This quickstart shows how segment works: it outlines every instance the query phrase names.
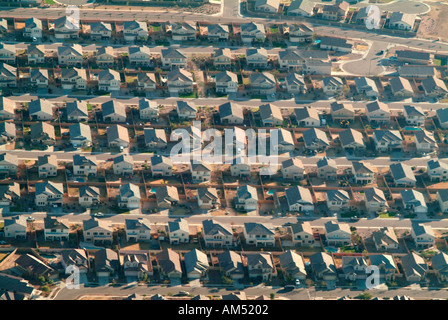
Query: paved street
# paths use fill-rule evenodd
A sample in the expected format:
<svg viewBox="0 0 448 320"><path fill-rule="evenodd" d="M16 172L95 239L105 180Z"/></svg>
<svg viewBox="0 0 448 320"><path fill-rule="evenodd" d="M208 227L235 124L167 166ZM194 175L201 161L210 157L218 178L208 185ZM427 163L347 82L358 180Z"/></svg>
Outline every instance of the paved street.
<svg viewBox="0 0 448 320"><path fill-rule="evenodd" d="M187 291L191 294L214 295L222 295L232 293L235 289L180 286L173 287L149 286L131 286L127 285L120 287L94 287L75 289L71 290L64 288L56 295L55 300L71 300L84 295L103 295L120 296L124 297L134 293L142 295L145 294L149 296L155 294L168 295L168 293L176 294L182 291ZM308 289L307 288L295 289L289 292L284 292L284 288L275 288L271 287L257 286L258 287L248 288L244 290L248 298L253 298L261 295L265 295L269 297L271 293L276 293L276 297L281 299L302 300L309 300L336 299L345 296L355 297L363 292L355 289L344 289L338 288L334 290L317 290L313 287ZM447 290L428 290L426 289L416 290L412 288L401 288L388 290L380 289L371 289L369 292L374 296L391 298L396 295L406 295L418 299L432 299L437 298L445 300L448 296Z"/></svg>

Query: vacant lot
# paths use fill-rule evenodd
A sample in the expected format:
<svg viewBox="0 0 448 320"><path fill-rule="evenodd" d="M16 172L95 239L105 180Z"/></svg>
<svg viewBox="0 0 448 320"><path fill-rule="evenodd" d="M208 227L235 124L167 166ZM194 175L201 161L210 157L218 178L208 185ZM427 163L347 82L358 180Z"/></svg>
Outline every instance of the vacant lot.
<svg viewBox="0 0 448 320"><path fill-rule="evenodd" d="M448 18L448 4L441 4L427 3L431 5L431 10L427 15L422 16L422 20L417 33L417 36L422 38L429 39L433 39L440 38L440 40L445 41L448 39L448 25L446 22ZM446 0L443 2L448 3L448 1Z"/></svg>

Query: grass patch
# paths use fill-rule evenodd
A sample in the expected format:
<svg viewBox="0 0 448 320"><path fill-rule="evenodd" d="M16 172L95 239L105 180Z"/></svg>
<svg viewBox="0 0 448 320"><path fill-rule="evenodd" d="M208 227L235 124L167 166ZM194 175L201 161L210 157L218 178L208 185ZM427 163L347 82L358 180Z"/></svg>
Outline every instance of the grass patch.
<svg viewBox="0 0 448 320"><path fill-rule="evenodd" d="M53 0L45 0L45 4L49 4L52 5L50 4L55 4L57 3Z"/></svg>
<svg viewBox="0 0 448 320"><path fill-rule="evenodd" d="M395 216L395 213L389 212L385 212L387 213L382 213L378 216L381 218L391 218Z"/></svg>
<svg viewBox="0 0 448 320"><path fill-rule="evenodd" d="M177 94L179 95L179 98L198 98L198 96L197 92L194 92L190 93L181 93Z"/></svg>

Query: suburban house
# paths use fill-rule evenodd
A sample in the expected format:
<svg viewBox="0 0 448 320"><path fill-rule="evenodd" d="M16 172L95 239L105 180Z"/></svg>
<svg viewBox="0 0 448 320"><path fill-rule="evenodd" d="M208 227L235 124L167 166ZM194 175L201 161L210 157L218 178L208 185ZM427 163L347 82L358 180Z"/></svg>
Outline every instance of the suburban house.
<svg viewBox="0 0 448 320"><path fill-rule="evenodd" d="M213 65L218 69L230 68L232 64L232 54L230 49L228 48L219 48L214 52L213 57Z"/></svg>
<svg viewBox="0 0 448 320"><path fill-rule="evenodd" d="M212 187L207 187L209 188L199 188L198 191L198 204L199 208L207 209L211 209L220 205L220 202L218 194L217 189Z"/></svg>
<svg viewBox="0 0 448 320"><path fill-rule="evenodd" d="M438 149L438 144L435 138L433 133L422 129L423 130L415 131L415 140L416 148L418 152L431 152L437 149Z"/></svg>
<svg viewBox="0 0 448 320"><path fill-rule="evenodd" d="M19 256L14 262L14 266L16 271L20 272L22 276L27 276L33 278L34 280L38 280L43 277L46 280L54 280L58 278L59 273L55 270L39 259L35 256L30 254L24 254Z"/></svg>
<svg viewBox="0 0 448 320"><path fill-rule="evenodd" d="M107 278L114 275L118 273L120 264L117 252L108 248L103 248L93 253L95 270L97 277Z"/></svg>
<svg viewBox="0 0 448 320"><path fill-rule="evenodd" d="M333 221L329 221L324 224L326 238L328 244L341 246L342 245L347 245L351 244L351 231L349 225L345 223L338 223Z"/></svg>
<svg viewBox="0 0 448 320"><path fill-rule="evenodd" d="M245 177L250 176L251 172L251 166L248 162L248 158L244 156L241 156L237 155L232 161L231 165L230 166L230 172L232 176L237 177Z"/></svg>
<svg viewBox="0 0 448 320"><path fill-rule="evenodd" d="M395 97L400 98L409 98L413 96L414 95L414 91L409 80L402 77L392 77L389 81L389 85L392 92Z"/></svg>
<svg viewBox="0 0 448 320"><path fill-rule="evenodd" d="M94 40L108 40L111 38L112 30L112 25L109 23L105 23L101 21L97 22L95 22L90 24L90 37Z"/></svg>
<svg viewBox="0 0 448 320"><path fill-rule="evenodd" d="M325 157L317 161L317 174L319 178L326 180L336 180L338 171L337 165L335 160L330 158Z"/></svg>
<svg viewBox="0 0 448 320"><path fill-rule="evenodd" d="M106 133L108 142L108 146L111 148L116 148L120 147L125 148L129 147L130 141L128 129L126 127L116 124L107 128Z"/></svg>
<svg viewBox="0 0 448 320"><path fill-rule="evenodd" d="M90 207L98 204L99 202L100 196L100 192L98 187L90 186L81 186L79 189L79 204L84 207Z"/></svg>
<svg viewBox="0 0 448 320"><path fill-rule="evenodd" d="M306 106L308 107L298 108L294 108L294 113L299 127L318 127L321 125L321 121L317 109L310 106Z"/></svg>
<svg viewBox="0 0 448 320"><path fill-rule="evenodd" d="M341 146L348 152L352 152L356 150L364 150L366 149L366 145L365 145L362 132L355 130L351 129L347 129L339 132L339 141L341 142Z"/></svg>
<svg viewBox="0 0 448 320"><path fill-rule="evenodd" d="M331 20L337 21L345 19L348 12L350 8L348 3L346 1L342 1L331 5L324 5L322 9L322 19Z"/></svg>
<svg viewBox="0 0 448 320"><path fill-rule="evenodd" d="M42 21L34 17L30 18L25 20L25 26L23 30L23 36L25 37L34 39L34 38L38 39L42 38L42 32L43 28L42 27Z"/></svg>
<svg viewBox="0 0 448 320"><path fill-rule="evenodd" d="M286 77L286 87L288 92L292 94L305 94L307 91L306 84L303 76L295 72L290 72Z"/></svg>
<svg viewBox="0 0 448 320"><path fill-rule="evenodd" d="M202 233L206 246L215 247L229 247L234 245L234 240L232 228L228 224L217 223L212 219L202 220Z"/></svg>
<svg viewBox="0 0 448 320"><path fill-rule="evenodd" d="M418 106L404 105L404 109L403 114L406 120L406 123L409 125L421 126L424 124L425 120L425 115L421 107Z"/></svg>
<svg viewBox="0 0 448 320"><path fill-rule="evenodd" d="M247 65L249 68L258 69L264 69L267 67L268 63L268 57L267 50L263 48L250 48L246 49L246 59Z"/></svg>
<svg viewBox="0 0 448 320"><path fill-rule="evenodd" d="M52 176L57 176L57 167L58 169L57 159L56 155L44 155L42 156L38 156L38 161L37 161L39 177L42 178L46 178Z"/></svg>
<svg viewBox="0 0 448 320"><path fill-rule="evenodd" d="M446 189L442 190L439 190L437 193L437 199L442 212L444 213L448 212L448 190Z"/></svg>
<svg viewBox="0 0 448 320"><path fill-rule="evenodd" d="M398 72L400 77L419 78L423 79L426 78L433 77L436 75L436 71L434 67L433 66L413 65L404 65L400 67L399 66Z"/></svg>
<svg viewBox="0 0 448 320"><path fill-rule="evenodd" d="M61 262L62 266L66 272L67 275L70 272L67 268L70 266L76 266L81 274L85 274L89 271L90 267L90 263L85 250L83 249L69 249L61 251Z"/></svg>
<svg viewBox="0 0 448 320"><path fill-rule="evenodd" d="M113 163L113 168L114 174L119 175L132 175L133 173L134 161L132 156L123 154L114 158Z"/></svg>
<svg viewBox="0 0 448 320"><path fill-rule="evenodd" d="M110 100L106 102L101 104L102 115L103 117L104 122L115 122L122 123L126 122L126 107L120 102L116 100Z"/></svg>
<svg viewBox="0 0 448 320"><path fill-rule="evenodd" d="M270 95L276 92L276 80L274 75L270 73L266 72L261 73L259 72L253 72L250 76L250 85L252 93L256 95Z"/></svg>
<svg viewBox="0 0 448 320"><path fill-rule="evenodd" d="M58 62L60 66L77 67L81 67L83 62L83 49L81 45L77 44L71 44L70 46L68 45L58 46L57 51Z"/></svg>
<svg viewBox="0 0 448 320"><path fill-rule="evenodd" d="M440 252L431 258L431 262L432 268L434 271L439 281L447 281L448 277L448 256L445 252Z"/></svg>
<svg viewBox="0 0 448 320"><path fill-rule="evenodd" d="M376 248L376 250L381 251L387 251L393 249L398 249L399 245L399 242L393 227L383 227L378 230L374 231L372 234L372 239Z"/></svg>
<svg viewBox="0 0 448 320"><path fill-rule="evenodd" d="M10 176L14 176L17 174L18 164L18 160L17 156L12 154L6 153L0 153L0 173L6 174Z"/></svg>
<svg viewBox="0 0 448 320"><path fill-rule="evenodd" d="M7 44L2 42L1 44L0 42L0 60L1 62L5 62L9 64L15 64L16 60L16 45L14 44Z"/></svg>
<svg viewBox="0 0 448 320"><path fill-rule="evenodd" d="M241 38L244 43L249 45L253 43L254 42L262 42L264 41L266 36L265 33L265 29L264 24L255 23L253 22L248 22L250 23L245 23L241 24L240 28Z"/></svg>
<svg viewBox="0 0 448 320"><path fill-rule="evenodd" d="M79 21L76 21L73 17L66 15L68 16L63 16L53 21L54 30L55 38L58 39L77 39L79 38L79 34L80 28Z"/></svg>
<svg viewBox="0 0 448 320"><path fill-rule="evenodd" d="M182 218L180 218L173 221L169 221L168 224L168 235L170 243L171 244L189 243L190 237L189 225L188 221Z"/></svg>
<svg viewBox="0 0 448 320"><path fill-rule="evenodd" d="M397 61L404 62L412 64L425 65L430 64L432 63L431 59L431 55L429 52L410 50L396 50L395 55L397 59Z"/></svg>
<svg viewBox="0 0 448 320"><path fill-rule="evenodd" d="M28 63L32 65L38 64L39 63L43 63L45 58L45 49L44 45L39 45L29 44L27 49Z"/></svg>
<svg viewBox="0 0 448 320"><path fill-rule="evenodd" d="M153 275L153 269L151 261L151 257L149 251L145 250L119 250L119 257L120 263L122 267L124 275L133 279L142 279L144 274L149 275Z"/></svg>
<svg viewBox="0 0 448 320"><path fill-rule="evenodd" d="M99 220L93 217L88 220L83 220L83 236L85 241L92 242L103 242L101 243L107 242L112 243L113 239L113 229L110 221L106 220Z"/></svg>
<svg viewBox="0 0 448 320"><path fill-rule="evenodd" d="M240 254L230 250L225 250L217 256L219 264L219 266L224 274L229 277L233 280L243 279L244 275L244 268L242 259Z"/></svg>
<svg viewBox="0 0 448 320"><path fill-rule="evenodd" d="M228 71L223 71L215 75L216 92L219 93L223 94L236 93L238 90L238 78L236 74L232 72Z"/></svg>
<svg viewBox="0 0 448 320"><path fill-rule="evenodd" d="M192 249L192 250L184 254L184 260L186 275L188 279L199 279L205 277L209 267L208 259L207 254L197 249Z"/></svg>
<svg viewBox="0 0 448 320"><path fill-rule="evenodd" d="M28 106L29 115L30 119L36 121L36 120L45 121L51 121L53 118L53 109L54 105L52 103L45 99L36 99L38 100L31 101Z"/></svg>
<svg viewBox="0 0 448 320"><path fill-rule="evenodd" d="M196 182L200 183L210 181L211 179L212 168L211 165L204 163L206 162L196 163L193 161L190 165L190 169L192 177L193 182Z"/></svg>
<svg viewBox="0 0 448 320"><path fill-rule="evenodd" d="M281 169L283 177L283 179L297 181L302 180L304 177L305 170L302 161L298 158L290 158L286 160L284 160L281 164Z"/></svg>
<svg viewBox="0 0 448 320"><path fill-rule="evenodd" d="M354 281L360 279L366 279L367 275L366 268L367 270L367 262L365 258L361 256L342 256L342 268L343 276L346 280L350 280Z"/></svg>
<svg viewBox="0 0 448 320"><path fill-rule="evenodd" d="M443 98L447 95L448 91L448 89L444 81L441 79L434 77L429 77L424 79L423 79L421 83L424 91L425 93L428 97Z"/></svg>
<svg viewBox="0 0 448 320"><path fill-rule="evenodd" d="M431 182L439 182L448 180L448 164L437 159L431 159L427 164L427 169L426 171L429 176Z"/></svg>
<svg viewBox="0 0 448 320"><path fill-rule="evenodd" d="M397 273L398 273L398 269L394 259L392 255L386 254L379 254L375 255L370 255L369 258L370 261L370 265L378 267L380 271L380 278L384 279L385 281L389 281L394 280Z"/></svg>
<svg viewBox="0 0 448 320"><path fill-rule="evenodd" d="M151 171L153 176L172 176L173 164L170 158L164 156L158 155L153 155L150 160L151 166Z"/></svg>
<svg viewBox="0 0 448 320"><path fill-rule="evenodd" d="M157 84L156 78L155 77L155 73L143 72L139 72L137 75L137 86L139 90L146 91L152 91L156 90ZM147 99L142 99L139 101L145 100Z"/></svg>
<svg viewBox="0 0 448 320"><path fill-rule="evenodd" d="M141 199L140 190L139 186L131 183L126 183L128 184L121 185L119 189L119 193L117 197L118 202L118 206L122 208L135 209L140 207L140 201Z"/></svg>
<svg viewBox="0 0 448 320"><path fill-rule="evenodd" d="M302 256L291 250L288 250L279 256L280 264L282 269L286 274L295 279L304 280L306 279L307 273L305 268L305 264Z"/></svg>
<svg viewBox="0 0 448 320"><path fill-rule="evenodd" d="M68 121L73 121L80 122L87 121L89 117L88 112L88 108L87 103L88 102L75 100L76 101L71 102L67 102L66 107L66 116Z"/></svg>
<svg viewBox="0 0 448 320"><path fill-rule="evenodd" d="M337 274L336 267L334 263L333 258L328 254L324 252L318 252L309 257L311 268L317 279L321 279L325 281L335 281L337 278Z"/></svg>
<svg viewBox="0 0 448 320"><path fill-rule="evenodd" d="M209 40L214 42L225 41L229 38L229 26L224 24L211 24L207 26L207 36Z"/></svg>
<svg viewBox="0 0 448 320"><path fill-rule="evenodd" d="M350 206L350 197L347 191L343 190L328 190L326 194L327 194L326 202L327 204L328 209L333 212L337 212L340 210L346 210L351 207Z"/></svg>
<svg viewBox="0 0 448 320"><path fill-rule="evenodd" d="M423 280L426 278L428 267L422 256L421 256L414 252L413 252L401 257L401 264L403 268L405 278L409 282L418 282Z"/></svg>
<svg viewBox="0 0 448 320"><path fill-rule="evenodd" d="M388 105L384 103L377 100L376 101L370 102L365 105L367 118L371 124L389 124L390 122L390 111Z"/></svg>
<svg viewBox="0 0 448 320"><path fill-rule="evenodd" d="M260 105L259 109L259 113L263 126L279 126L283 124L283 117L280 108L275 105L269 103L267 104Z"/></svg>
<svg viewBox="0 0 448 320"><path fill-rule="evenodd" d="M194 81L193 74L185 69L181 68L177 68L167 73L166 77L167 81L168 89L171 94L178 94L189 93L193 92L195 82Z"/></svg>
<svg viewBox="0 0 448 320"><path fill-rule="evenodd" d="M0 65L0 87L16 87L17 85L17 68L11 66L5 63L1 62Z"/></svg>
<svg viewBox="0 0 448 320"><path fill-rule="evenodd" d="M295 186L289 188L285 190L285 194L289 211L309 213L314 211L314 203L313 198L310 191L306 188L299 186Z"/></svg>
<svg viewBox="0 0 448 320"><path fill-rule="evenodd" d="M180 22L178 23L176 22L172 24L172 37L173 41L185 41L187 40L192 41L196 39L197 31L196 24L191 23L187 22Z"/></svg>
<svg viewBox="0 0 448 320"><path fill-rule="evenodd" d="M40 88L48 87L49 79L48 70L44 69L31 69L30 74L30 82L34 85Z"/></svg>
<svg viewBox="0 0 448 320"><path fill-rule="evenodd" d="M180 280L182 275L182 271L180 255L171 249L166 249L156 254L157 263L159 271L162 276L171 280Z"/></svg>
<svg viewBox="0 0 448 320"><path fill-rule="evenodd" d="M404 13L400 12L393 12L389 18L387 24L389 28L407 31L412 31L414 27L416 19L416 16L413 14Z"/></svg>
<svg viewBox="0 0 448 320"><path fill-rule="evenodd" d="M314 2L310 0L292 0L287 10L287 15L309 17L313 15L314 7Z"/></svg>
<svg viewBox="0 0 448 320"><path fill-rule="evenodd" d="M275 247L275 234L271 225L266 225L258 223L244 223L243 233L245 238L246 244L251 245L261 246L268 247Z"/></svg>
<svg viewBox="0 0 448 320"><path fill-rule="evenodd" d="M354 79L355 83L355 86L357 93L365 96L371 98L377 98L379 94L379 91L377 86L374 80L369 78L363 77L358 77Z"/></svg>
<svg viewBox="0 0 448 320"><path fill-rule="evenodd" d="M157 120L159 116L159 110L158 105L156 101L145 99L147 98L143 98L139 100L138 108L139 110L140 118L146 120Z"/></svg>
<svg viewBox="0 0 448 320"><path fill-rule="evenodd" d="M44 235L45 241L68 241L69 239L69 228L68 224L54 217L49 217L47 216L44 220Z"/></svg>
<svg viewBox="0 0 448 320"><path fill-rule="evenodd" d="M178 204L179 202L179 196L178 192L177 187L173 186L164 186L156 189L156 195L157 207L164 209L168 209Z"/></svg>
<svg viewBox="0 0 448 320"><path fill-rule="evenodd" d="M135 219L125 219L125 223L126 239L128 242L135 241L135 242L142 241L149 241L151 238L151 230L150 223L147 219L141 218Z"/></svg>
<svg viewBox="0 0 448 320"><path fill-rule="evenodd" d="M129 61L133 66L138 67L147 67L151 66L152 62L151 57L151 52L148 46L134 46L128 48L128 55Z"/></svg>
<svg viewBox="0 0 448 320"><path fill-rule="evenodd" d="M51 205L56 206L62 206L63 202L63 183L56 183L48 181L43 182L35 184L35 204L40 207L45 206Z"/></svg>
<svg viewBox="0 0 448 320"><path fill-rule="evenodd" d="M238 210L252 211L258 209L258 197L257 190L255 187L248 185L244 185L237 188L237 195L235 199L235 208Z"/></svg>
<svg viewBox="0 0 448 320"><path fill-rule="evenodd" d="M433 247L435 243L435 235L431 226L420 223L413 223L411 229L411 235L414 241L417 248L426 248Z"/></svg>
<svg viewBox="0 0 448 320"><path fill-rule="evenodd" d="M187 57L182 52L177 49L173 48L168 48L166 49L162 49L161 52L161 58L162 64L164 67L168 67L172 69L175 68L183 68L187 66Z"/></svg>
<svg viewBox="0 0 448 320"><path fill-rule="evenodd" d="M346 103L342 103L334 102L330 104L330 110L333 121L346 120L353 121L355 116L355 112L352 104Z"/></svg>
<svg viewBox="0 0 448 320"><path fill-rule="evenodd" d="M74 124L69 127L70 143L75 147L87 147L91 146L93 142L91 134L91 130L89 125L81 123L76 123L78 124Z"/></svg>
<svg viewBox="0 0 448 320"><path fill-rule="evenodd" d="M86 69L82 69L70 67L71 68L62 68L61 71L61 78L62 88L68 90L76 89L81 90L85 90L87 87L88 78Z"/></svg>
<svg viewBox="0 0 448 320"><path fill-rule="evenodd" d="M312 246L316 243L315 242L312 229L309 222L305 221L293 224L290 225L291 231L292 239L294 246Z"/></svg>
<svg viewBox="0 0 448 320"><path fill-rule="evenodd" d="M262 252L260 253L250 253L245 254L246 259L248 268L249 278L260 278L264 281L270 280L277 274L273 259L272 254L267 252Z"/></svg>
<svg viewBox="0 0 448 320"><path fill-rule="evenodd" d="M302 136L305 144L305 147L310 150L323 150L330 146L330 142L325 132L319 129L315 128L312 128L302 132Z"/></svg>
<svg viewBox="0 0 448 320"><path fill-rule="evenodd" d="M324 93L328 96L338 96L342 94L343 92L344 84L341 78L337 77L324 77L322 80L322 88Z"/></svg>
<svg viewBox="0 0 448 320"><path fill-rule="evenodd" d="M448 108L441 108L436 110L436 116L439 122L441 128L446 129L448 128Z"/></svg>
<svg viewBox="0 0 448 320"><path fill-rule="evenodd" d="M116 71L111 69L106 69L99 72L97 78L98 76L98 90L101 91L107 92L120 90L120 85L121 81L119 72Z"/></svg>
<svg viewBox="0 0 448 320"><path fill-rule="evenodd" d="M398 151L402 150L403 146L403 139L399 130L375 130L373 133L373 138L376 149L381 152L389 152Z"/></svg>
<svg viewBox="0 0 448 320"><path fill-rule="evenodd" d="M274 14L278 12L280 3L280 0L256 0L254 8L255 8L255 11L262 12L270 13L274 13Z"/></svg>
<svg viewBox="0 0 448 320"><path fill-rule="evenodd" d="M26 239L27 237L27 222L25 216L21 215L20 216L16 216L9 218L5 218L4 221L4 234L5 238Z"/></svg>
<svg viewBox="0 0 448 320"><path fill-rule="evenodd" d="M194 102L192 102L188 103L184 101L177 101L177 113L180 119L196 119L197 108Z"/></svg>
<svg viewBox="0 0 448 320"><path fill-rule="evenodd" d="M320 49L347 53L351 53L353 48L353 42L344 38L326 36L322 36L320 40Z"/></svg>
<svg viewBox="0 0 448 320"><path fill-rule="evenodd" d="M144 128L144 139L146 147L152 150L155 149L163 149L167 147L168 143L166 136L165 130L164 129Z"/></svg>
<svg viewBox="0 0 448 320"><path fill-rule="evenodd" d="M34 144L50 145L54 145L56 140L55 131L54 126L45 122L39 122L30 126L31 136L31 142Z"/></svg>
<svg viewBox="0 0 448 320"><path fill-rule="evenodd" d="M420 192L419 192L412 189L408 190L402 190L401 193L404 209L407 210L413 211L415 213L426 213L428 212L428 208L423 194Z"/></svg>
<svg viewBox="0 0 448 320"><path fill-rule="evenodd" d="M148 36L148 27L146 22L133 20L134 21L124 21L123 24L123 34L126 41L134 41L138 39L144 39L146 40Z"/></svg>
<svg viewBox="0 0 448 320"><path fill-rule="evenodd" d="M295 71L299 71L302 67L303 61L302 63L302 58L297 50L283 50L285 51L280 51L278 54L278 62L281 69L286 69L293 72Z"/></svg>
<svg viewBox="0 0 448 320"><path fill-rule="evenodd" d="M373 167L368 163L365 162L353 161L351 171L354 176L355 182L358 184L369 184L374 182L375 178L375 171Z"/></svg>
<svg viewBox="0 0 448 320"><path fill-rule="evenodd" d="M14 141L16 137L16 127L14 123L10 122L0 122L0 143L6 144L7 143Z"/></svg>
<svg viewBox="0 0 448 320"><path fill-rule="evenodd" d="M394 163L390 165L390 171L393 178L396 186L399 187L415 187L417 181L412 169L409 165L402 163Z"/></svg>
<svg viewBox="0 0 448 320"><path fill-rule="evenodd" d="M219 106L219 114L221 121L221 123L229 125L232 124L239 125L243 124L244 120L243 108L239 105L233 102L227 102Z"/></svg>
<svg viewBox="0 0 448 320"><path fill-rule="evenodd" d="M110 46L102 46L97 49L96 56L96 62L98 66L103 68L106 67L110 68L114 66L116 55L114 51L114 48Z"/></svg>

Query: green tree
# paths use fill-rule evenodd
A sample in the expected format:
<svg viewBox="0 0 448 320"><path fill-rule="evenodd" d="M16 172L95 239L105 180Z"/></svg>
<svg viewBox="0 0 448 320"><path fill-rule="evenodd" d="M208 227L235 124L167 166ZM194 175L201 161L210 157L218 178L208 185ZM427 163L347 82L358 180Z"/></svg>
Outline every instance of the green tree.
<svg viewBox="0 0 448 320"><path fill-rule="evenodd" d="M371 300L372 298L372 297L371 293L370 293L366 291L364 292L357 296L359 297L356 298L363 300Z"/></svg>
<svg viewBox="0 0 448 320"><path fill-rule="evenodd" d="M273 300L275 299L276 293L270 293L270 299Z"/></svg>

